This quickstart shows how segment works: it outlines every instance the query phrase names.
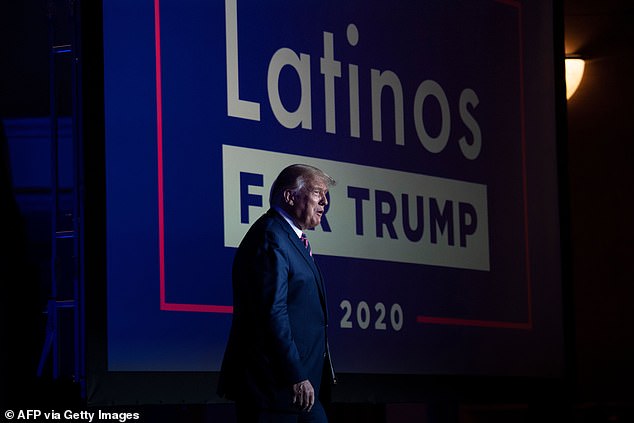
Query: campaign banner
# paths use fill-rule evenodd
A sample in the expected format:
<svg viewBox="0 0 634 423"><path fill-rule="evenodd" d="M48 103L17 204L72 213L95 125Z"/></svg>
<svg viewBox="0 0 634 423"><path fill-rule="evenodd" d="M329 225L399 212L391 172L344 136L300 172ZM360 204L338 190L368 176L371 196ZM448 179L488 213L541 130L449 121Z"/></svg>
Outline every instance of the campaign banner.
<svg viewBox="0 0 634 423"><path fill-rule="evenodd" d="M525 38L538 39L545 28L527 26L548 9L544 4L507 0L352 1L258 2L248 0L202 1L157 0L144 3L117 1L104 3L104 58L105 66L108 304L108 357L110 370L218 371L232 314L231 267L235 251L248 227L268 209L268 193L275 176L290 163L308 163L323 169L336 180L322 225L309 233L316 259L325 277L331 322L329 339L339 372L422 373L500 370L500 362L485 352L493 348L515 357L507 337L528 337L535 330L533 297L536 287L556 299L558 267L536 282L531 273L532 264L557 248L531 252L535 221L556 232L557 204L540 200L534 208L529 202L530 170L540 166L526 154L553 143L552 124L534 125L527 136L527 111L545 110L544 97L526 95L527 77L534 86L544 80L534 70L527 74ZM475 368L460 362L458 351L468 351ZM509 364L500 373L523 372ZM472 336L476 330L490 331L482 337ZM556 171L540 174L555 179ZM360 360L370 348L375 354Z"/></svg>

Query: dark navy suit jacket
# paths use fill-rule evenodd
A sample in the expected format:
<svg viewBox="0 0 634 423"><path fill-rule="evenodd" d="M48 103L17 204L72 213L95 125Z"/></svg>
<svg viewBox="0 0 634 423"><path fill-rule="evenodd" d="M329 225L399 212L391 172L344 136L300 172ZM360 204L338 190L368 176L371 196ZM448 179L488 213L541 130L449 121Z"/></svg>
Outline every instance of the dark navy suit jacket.
<svg viewBox="0 0 634 423"><path fill-rule="evenodd" d="M328 321L326 299L322 275L308 251L285 219L277 212L271 209L253 224L239 246L233 264L233 292L234 310L231 330L222 365L218 389L220 395L234 400L252 404L259 407L285 410L292 409L292 385L306 379L310 380L318 396L323 373L328 379L325 383L334 381L326 334Z"/></svg>

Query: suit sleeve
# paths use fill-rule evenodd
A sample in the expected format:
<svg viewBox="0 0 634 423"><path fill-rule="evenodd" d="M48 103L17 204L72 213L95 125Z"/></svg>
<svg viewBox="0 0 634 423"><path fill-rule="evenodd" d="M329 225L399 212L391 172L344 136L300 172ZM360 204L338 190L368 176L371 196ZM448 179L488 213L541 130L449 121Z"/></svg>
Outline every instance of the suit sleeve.
<svg viewBox="0 0 634 423"><path fill-rule="evenodd" d="M258 314L264 327L264 344L268 346L268 351L276 369L281 373L283 382L290 385L309 378L301 362L299 353L292 334L287 305L289 272L290 267L288 253L277 235L269 232L266 236L262 247L258 250L253 268L255 279L260 282L257 302L261 307Z"/></svg>

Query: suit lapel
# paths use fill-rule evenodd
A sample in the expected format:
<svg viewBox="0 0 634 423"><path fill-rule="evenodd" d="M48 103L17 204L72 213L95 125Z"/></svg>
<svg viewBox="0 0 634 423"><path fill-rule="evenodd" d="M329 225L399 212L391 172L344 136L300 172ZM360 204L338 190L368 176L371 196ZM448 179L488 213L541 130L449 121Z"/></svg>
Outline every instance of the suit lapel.
<svg viewBox="0 0 634 423"><path fill-rule="evenodd" d="M325 311L327 310L325 291L322 275L314 259L310 256L309 252L297 235L282 216L272 209L268 212L277 219L281 226L287 234L290 243L297 249L312 271L317 285L320 296L320 300Z"/></svg>
<svg viewBox="0 0 634 423"><path fill-rule="evenodd" d="M321 274L314 260L310 255L309 252L303 244L301 240L297 237L295 233L291 229L291 233L288 234L291 244L299 251L303 258L311 269L314 275L321 294L323 297L323 283Z"/></svg>

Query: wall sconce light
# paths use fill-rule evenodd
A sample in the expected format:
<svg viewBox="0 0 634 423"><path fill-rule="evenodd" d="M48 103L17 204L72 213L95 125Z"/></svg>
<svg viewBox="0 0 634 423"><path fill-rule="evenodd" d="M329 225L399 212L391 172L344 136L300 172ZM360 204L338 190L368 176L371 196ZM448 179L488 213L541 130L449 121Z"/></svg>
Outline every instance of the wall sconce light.
<svg viewBox="0 0 634 423"><path fill-rule="evenodd" d="M585 65L585 61L578 56L567 56L565 59L565 68L566 90L566 94L567 100L571 98L577 89L583 77Z"/></svg>

